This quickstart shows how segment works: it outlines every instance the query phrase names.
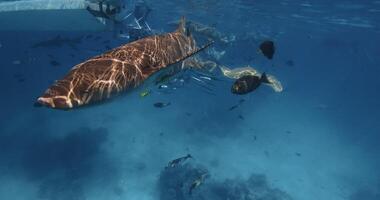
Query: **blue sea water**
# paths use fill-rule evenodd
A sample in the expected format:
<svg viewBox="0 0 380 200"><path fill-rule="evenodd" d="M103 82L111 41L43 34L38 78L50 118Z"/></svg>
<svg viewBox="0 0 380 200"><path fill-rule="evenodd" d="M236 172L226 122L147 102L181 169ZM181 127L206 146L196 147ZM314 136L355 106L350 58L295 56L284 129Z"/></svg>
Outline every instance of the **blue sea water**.
<svg viewBox="0 0 380 200"><path fill-rule="evenodd" d="M216 49L227 52L217 63L233 68L250 65L262 72L275 75L285 87L279 94L264 85L249 94L240 96L230 93L233 80L217 75L220 81L207 82L211 92L198 85L195 78L173 87L171 92L161 92L153 85L146 84L104 103L75 110L65 111L33 106L34 102L54 81L62 77L76 64L127 42L113 36L112 32L79 30L74 31L10 30L0 31L0 89L0 200L33 200L38 199L61 200L108 200L113 199L146 200L185 200L190 199L219 200L380 200L380 194L380 77L380 1L370 0L307 1L301 0L213 0L163 1L151 0L147 2L152 9L148 21L152 29L170 33L175 27L167 24L182 17L214 27L221 33L237 38L226 45L215 44ZM32 48L33 44L58 36L65 38L82 38L78 44ZM260 42L269 39L275 41L276 51L272 61L257 52ZM165 168L169 161L190 154L193 158L174 168ZM190 187L199 176L208 173L204 181L189 194ZM162 108L153 107L155 102L170 102L169 106ZM142 98L139 94L147 88L156 88L147 96Z"/></svg>

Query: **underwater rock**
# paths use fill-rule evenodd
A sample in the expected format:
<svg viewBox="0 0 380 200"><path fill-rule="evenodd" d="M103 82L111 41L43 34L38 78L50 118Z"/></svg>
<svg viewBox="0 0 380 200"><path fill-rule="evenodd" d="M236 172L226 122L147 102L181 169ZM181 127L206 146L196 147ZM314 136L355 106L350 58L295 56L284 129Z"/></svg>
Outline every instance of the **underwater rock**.
<svg viewBox="0 0 380 200"><path fill-rule="evenodd" d="M380 198L380 192L375 192L368 189L359 189L350 195L349 200L379 200Z"/></svg>
<svg viewBox="0 0 380 200"><path fill-rule="evenodd" d="M108 139L108 131L104 128L93 129L84 127L67 133L61 136L57 136L56 134L43 131L28 131L9 133L0 132L0 145L2 150L0 152L0 171L7 172L11 176L22 176L28 182L35 183L39 198L51 200L62 200L75 199L80 200L85 199L83 194L88 187L102 187L104 186L94 185L94 180L102 180L102 184L116 184L118 180L118 173L117 166L109 159L108 155L103 148Z"/></svg>
<svg viewBox="0 0 380 200"><path fill-rule="evenodd" d="M220 200L224 199L237 200L291 200L292 198L285 192L270 186L265 176L261 174L251 174L248 179L244 179L234 178L236 179L215 180L210 177L209 172L206 168L200 165L194 165L190 163L173 168L167 168L161 172L157 185L160 199L163 200L182 200L199 199ZM193 186L202 180L198 187ZM193 187L195 188L189 194L189 189Z"/></svg>

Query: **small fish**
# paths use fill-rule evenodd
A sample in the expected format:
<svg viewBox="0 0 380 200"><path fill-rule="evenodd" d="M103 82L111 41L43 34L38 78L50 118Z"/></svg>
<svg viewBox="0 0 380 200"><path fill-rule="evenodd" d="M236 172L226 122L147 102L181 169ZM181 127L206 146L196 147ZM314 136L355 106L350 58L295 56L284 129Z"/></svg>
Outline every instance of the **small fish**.
<svg viewBox="0 0 380 200"><path fill-rule="evenodd" d="M50 64L54 66L59 66L60 64L60 63L54 60L50 61Z"/></svg>
<svg viewBox="0 0 380 200"><path fill-rule="evenodd" d="M239 105L235 105L231 107L230 106L229 111L231 111L239 107Z"/></svg>
<svg viewBox="0 0 380 200"><path fill-rule="evenodd" d="M231 89L231 92L234 94L242 95L253 91L258 88L261 84L262 83L270 83L265 73L263 73L260 78L259 76L249 75L243 76L235 81Z"/></svg>
<svg viewBox="0 0 380 200"><path fill-rule="evenodd" d="M238 115L238 118L242 120L244 120L244 117L242 115Z"/></svg>
<svg viewBox="0 0 380 200"><path fill-rule="evenodd" d="M155 81L155 85L156 85L167 82L173 75L174 74L166 73L168 74L163 74L156 79Z"/></svg>
<svg viewBox="0 0 380 200"><path fill-rule="evenodd" d="M299 157L301 156L301 153L297 152L294 154Z"/></svg>
<svg viewBox="0 0 380 200"><path fill-rule="evenodd" d="M13 63L11 64L17 65L21 64L21 61L19 60L15 60L11 62Z"/></svg>
<svg viewBox="0 0 380 200"><path fill-rule="evenodd" d="M275 48L274 43L273 41L266 40L268 41L265 41L261 43L259 49L260 47L260 51L264 54L263 55L269 59L272 59L275 52Z"/></svg>
<svg viewBox="0 0 380 200"><path fill-rule="evenodd" d="M195 180L194 180L189 189L189 193L190 197L192 195L192 191L197 188L202 184L203 184L205 180L208 176L208 173L207 172L202 174Z"/></svg>
<svg viewBox="0 0 380 200"><path fill-rule="evenodd" d="M170 102L166 103L161 102L158 102L153 104L155 106L153 107L159 108L163 108L169 106L171 103Z"/></svg>
<svg viewBox="0 0 380 200"><path fill-rule="evenodd" d="M244 99L240 99L238 103L238 104L235 105L229 108L229 111L231 111L237 108L244 102L246 101Z"/></svg>
<svg viewBox="0 0 380 200"><path fill-rule="evenodd" d="M286 65L290 66L294 66L294 61L292 60L288 60L287 62L286 60Z"/></svg>
<svg viewBox="0 0 380 200"><path fill-rule="evenodd" d="M143 90L140 94L140 97L145 97L149 95L151 91L148 89L144 91Z"/></svg>
<svg viewBox="0 0 380 200"><path fill-rule="evenodd" d="M194 158L189 154L187 154L187 155L173 160L169 162L166 168L173 168L185 162L186 160Z"/></svg>
<svg viewBox="0 0 380 200"><path fill-rule="evenodd" d="M168 86L166 85L159 85L158 87L159 89L168 88Z"/></svg>

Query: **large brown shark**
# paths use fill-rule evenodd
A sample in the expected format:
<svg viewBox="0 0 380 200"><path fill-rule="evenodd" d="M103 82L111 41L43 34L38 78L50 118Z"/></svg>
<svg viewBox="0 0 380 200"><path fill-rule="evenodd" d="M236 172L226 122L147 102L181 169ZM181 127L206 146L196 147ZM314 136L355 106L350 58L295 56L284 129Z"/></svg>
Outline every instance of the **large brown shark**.
<svg viewBox="0 0 380 200"><path fill-rule="evenodd" d="M178 63L204 49L212 43L207 44L201 48L197 48L194 40L190 34L186 30L184 16L176 31L167 34L150 36L119 47L74 66L64 78L56 81L53 85L49 87L43 95L39 97L36 104L58 109L69 109L74 108L108 99L122 92L136 87L156 72L171 65Z"/></svg>

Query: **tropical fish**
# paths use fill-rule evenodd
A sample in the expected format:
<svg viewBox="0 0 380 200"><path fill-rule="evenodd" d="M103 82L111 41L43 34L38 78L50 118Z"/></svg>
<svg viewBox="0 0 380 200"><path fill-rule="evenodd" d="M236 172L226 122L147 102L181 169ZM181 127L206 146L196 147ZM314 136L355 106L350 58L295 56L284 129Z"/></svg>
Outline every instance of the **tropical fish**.
<svg viewBox="0 0 380 200"><path fill-rule="evenodd" d="M38 98L37 103L51 108L62 109L70 109L94 103L103 101L123 92L137 87L140 85L153 74L158 71L171 65L178 63L191 56L208 47L212 42L209 43L200 48L196 47L195 41L191 35L186 31L185 24L185 18L183 17L179 26L176 31L167 34L150 36L124 45L111 50L101 55L92 58L73 67L63 79L57 81L51 86L46 91L42 96Z"/></svg>
<svg viewBox="0 0 380 200"><path fill-rule="evenodd" d="M145 97L149 95L151 91L148 89L146 90L145 90L140 93L140 97Z"/></svg>
<svg viewBox="0 0 380 200"><path fill-rule="evenodd" d="M262 77L257 76L249 75L244 76L236 80L231 89L231 92L235 94L240 94L238 95L246 94L253 91L258 88L261 84L262 83L270 83L265 73L264 73L260 76Z"/></svg>
<svg viewBox="0 0 380 200"><path fill-rule="evenodd" d="M260 51L264 54L263 55L269 59L272 59L275 52L275 48L274 43L273 41L266 40L268 41L265 41L261 43L259 49L260 47Z"/></svg>
<svg viewBox="0 0 380 200"><path fill-rule="evenodd" d="M249 66L232 69L230 69L224 66L219 66L224 76L233 79L238 79L244 76L256 76L260 77L261 75L257 70ZM272 75L267 75L267 80L268 78L269 83L268 85L272 87L275 92L281 92L283 91L283 87L280 81L276 80L278 79Z"/></svg>
<svg viewBox="0 0 380 200"><path fill-rule="evenodd" d="M189 159L194 158L189 154L187 154L187 155L173 160L169 162L166 168L171 168L175 167Z"/></svg>
<svg viewBox="0 0 380 200"><path fill-rule="evenodd" d="M157 103L152 104L155 106L153 107L159 108L163 108L168 106L172 104L170 102L166 103L161 102L157 102Z"/></svg>
<svg viewBox="0 0 380 200"><path fill-rule="evenodd" d="M192 195L192 191L197 188L202 184L203 184L205 180L208 176L208 175L207 171L206 173L201 174L198 178L194 180L190 186L189 190L189 194L190 196Z"/></svg>

